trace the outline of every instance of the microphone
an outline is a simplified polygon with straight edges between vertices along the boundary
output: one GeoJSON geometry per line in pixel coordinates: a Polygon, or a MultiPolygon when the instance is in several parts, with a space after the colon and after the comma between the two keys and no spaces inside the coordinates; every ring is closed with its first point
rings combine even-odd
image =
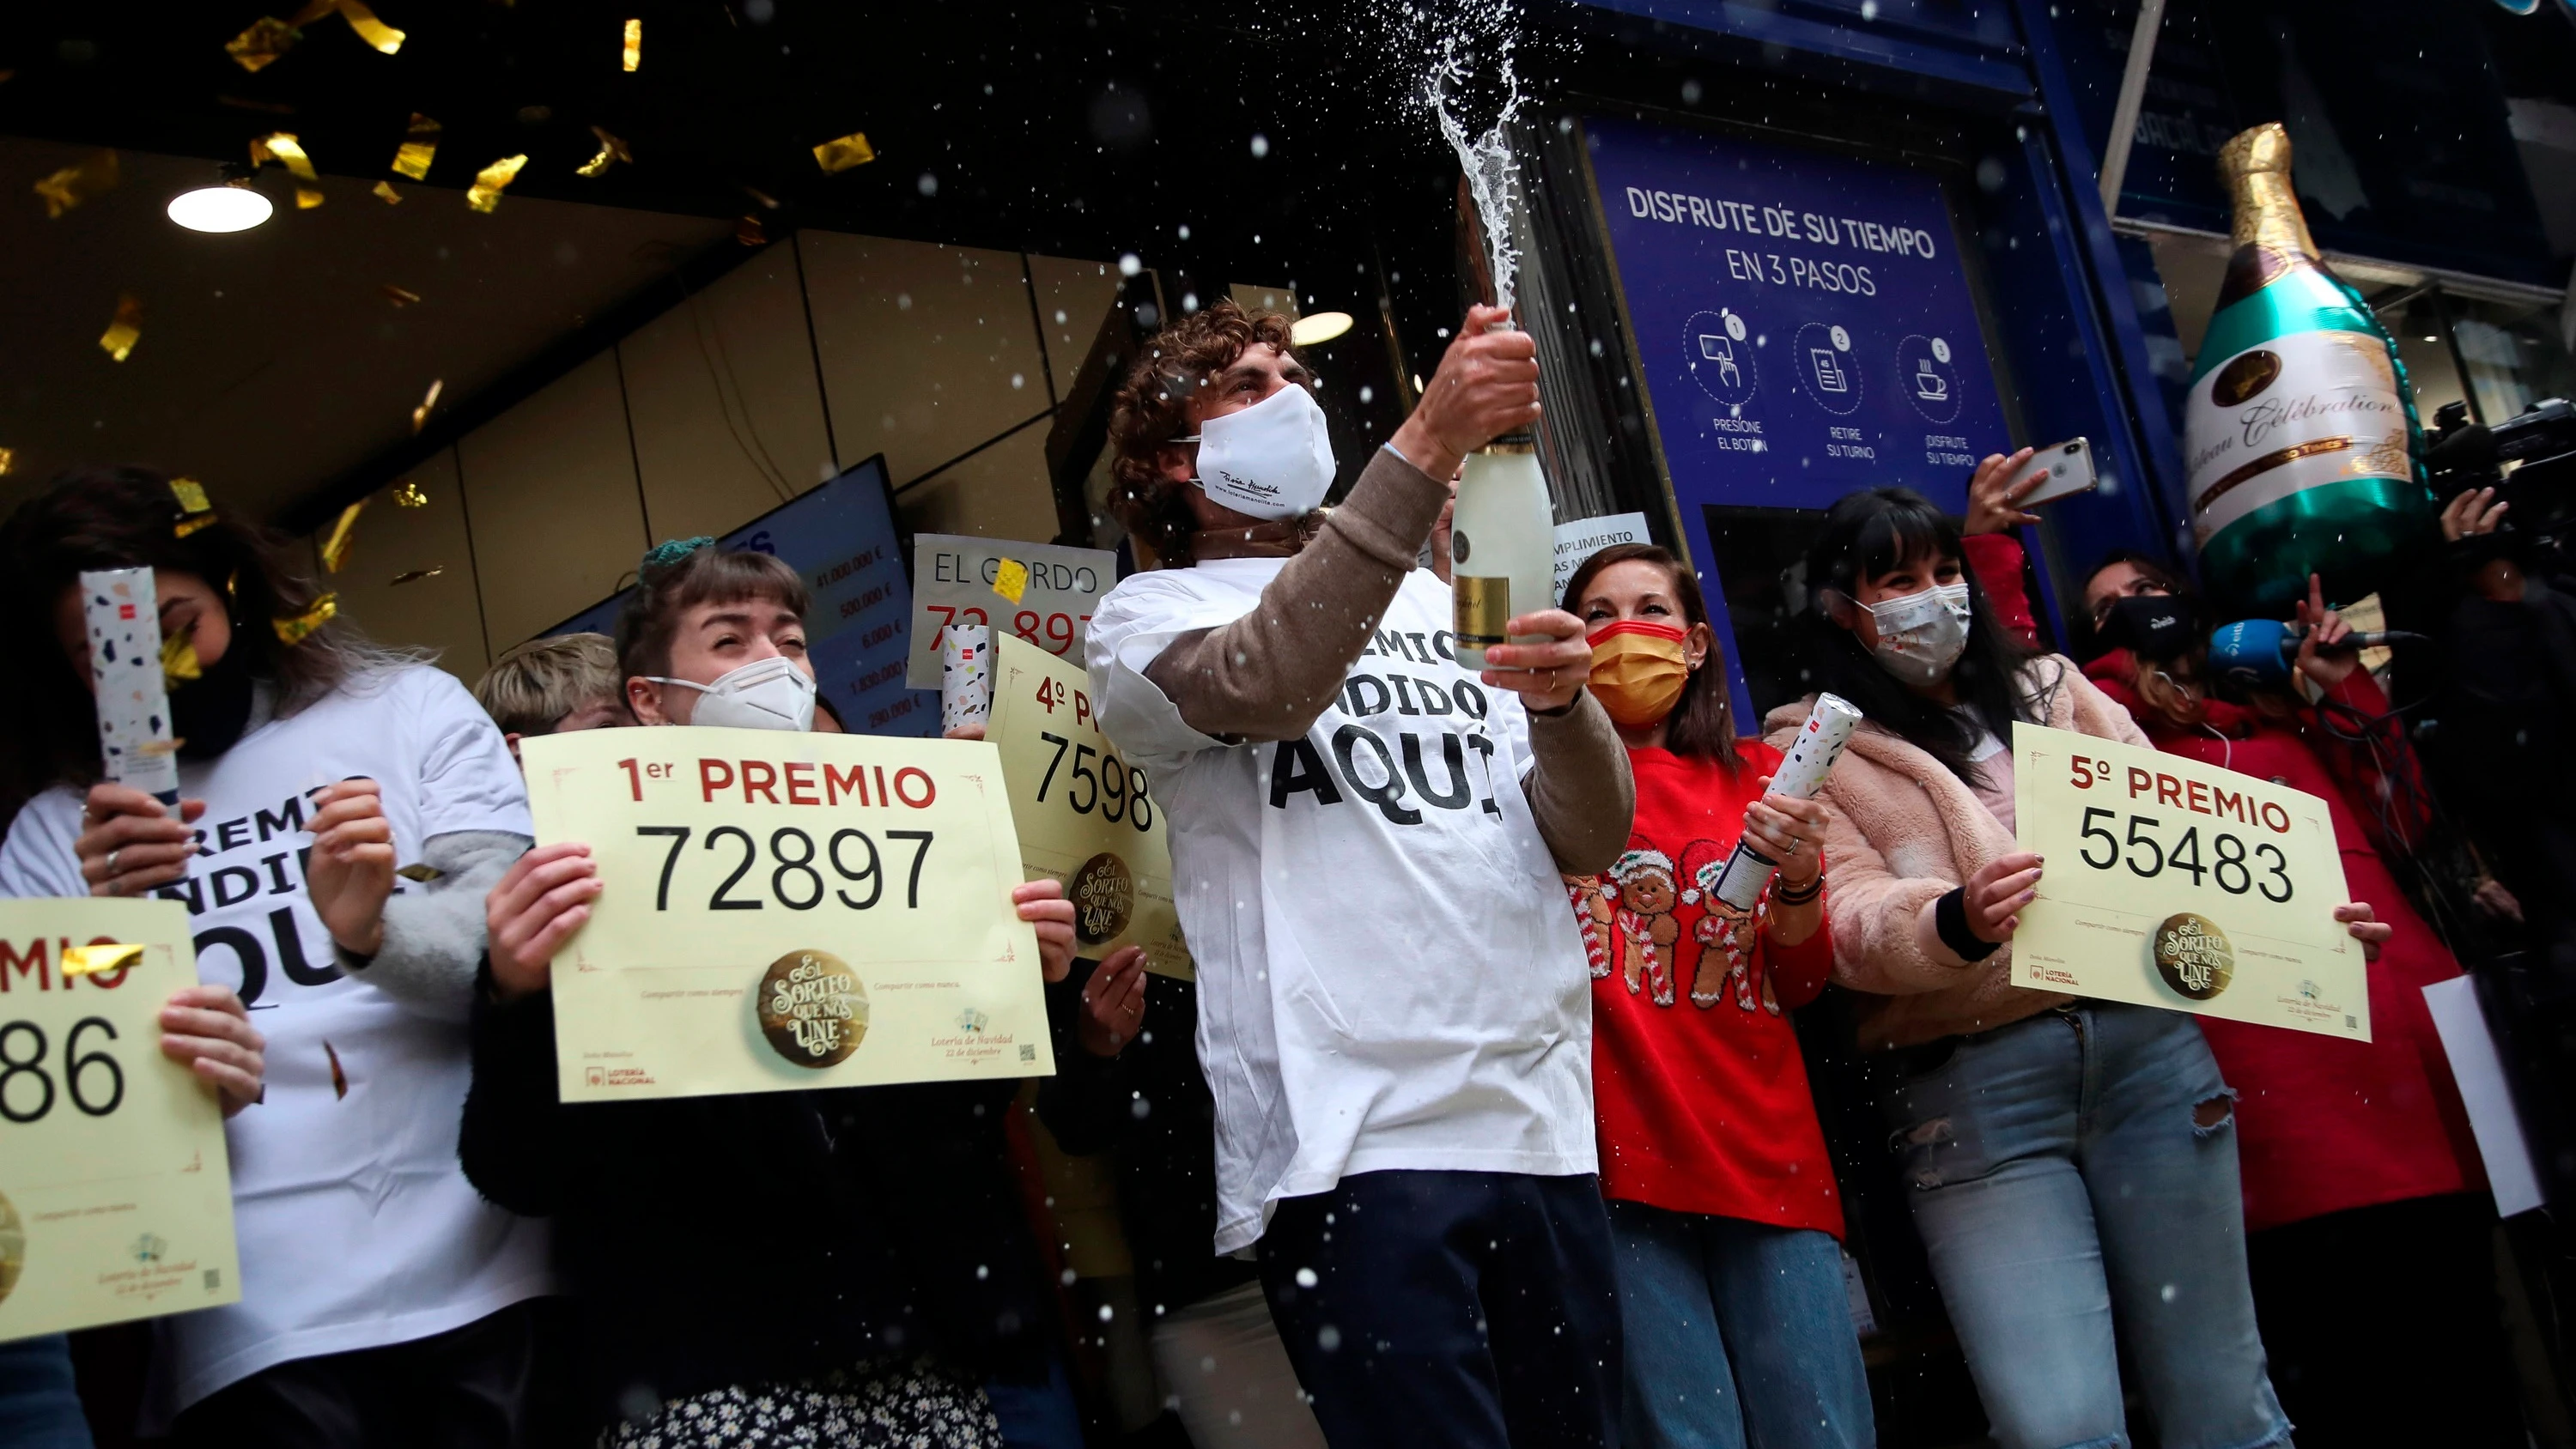
{"type": "MultiPolygon", "coordinates": [[[[2286,682],[2308,627],[2274,620],[2247,620],[2225,625],[2213,632],[2210,642],[2210,662],[2218,673],[2242,683],[2273,685],[2286,682]]],[[[2422,635],[2398,630],[2355,631],[2331,646],[2322,646],[2331,652],[2346,653],[2404,643],[2430,642],[2422,635]]]]}

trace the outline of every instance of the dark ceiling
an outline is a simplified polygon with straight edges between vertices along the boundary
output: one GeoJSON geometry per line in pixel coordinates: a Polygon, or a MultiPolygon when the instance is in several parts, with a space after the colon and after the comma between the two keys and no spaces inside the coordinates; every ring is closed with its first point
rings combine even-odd
{"type": "MultiPolygon", "coordinates": [[[[406,35],[395,55],[379,54],[338,14],[309,23],[290,52],[251,73],[224,46],[263,15],[292,16],[293,4],[141,2],[114,6],[8,6],[0,22],[0,132],[9,208],[0,325],[42,345],[0,379],[0,426],[46,437],[27,461],[48,464],[71,415],[127,391],[124,413],[167,425],[117,440],[160,449],[167,434],[291,410],[311,418],[358,410],[372,419],[288,467],[271,459],[270,509],[293,514],[364,461],[430,376],[468,383],[522,367],[603,307],[752,215],[774,234],[803,226],[1103,259],[1134,253],[1183,288],[1366,271],[1386,279],[1399,318],[1427,333],[1455,313],[1453,162],[1402,96],[1420,67],[1390,29],[1406,8],[1310,6],[1210,24],[1184,4],[861,4],[830,0],[382,0],[373,14],[406,35]],[[252,138],[293,131],[322,174],[327,206],[231,239],[177,233],[155,213],[191,172],[180,158],[244,162],[252,138]],[[266,249],[273,290],[225,320],[214,299],[164,284],[126,377],[98,379],[95,337],[150,255],[186,246],[199,256],[266,249]],[[371,278],[409,287],[439,253],[476,261],[439,279],[449,301],[472,289],[482,344],[439,349],[381,334],[436,331],[421,308],[394,316],[371,278]],[[50,224],[24,187],[87,147],[127,152],[125,187],[50,224]],[[222,354],[226,328],[306,329],[307,375],[261,381],[254,356],[222,354]],[[373,198],[416,111],[442,125],[433,168],[394,208],[373,198]],[[523,152],[529,159],[494,215],[470,213],[459,194],[490,161],[523,152]],[[862,131],[878,159],[827,175],[811,148],[862,131]],[[594,125],[619,136],[635,158],[594,179],[574,173],[599,150],[594,125]],[[621,68],[627,19],[641,20],[639,69],[621,68]],[[216,363],[171,356],[185,334],[215,348],[216,363]],[[139,384],[155,351],[176,392],[139,384]]],[[[260,184],[284,203],[292,183],[272,166],[260,184]]]]}

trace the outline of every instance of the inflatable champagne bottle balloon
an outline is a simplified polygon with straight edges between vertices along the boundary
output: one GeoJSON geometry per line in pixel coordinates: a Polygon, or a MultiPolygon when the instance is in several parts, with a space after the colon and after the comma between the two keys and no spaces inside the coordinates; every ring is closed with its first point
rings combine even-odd
{"type": "Polygon", "coordinates": [[[2304,594],[2309,573],[2322,574],[2329,599],[2348,601],[2377,589],[2432,527],[2432,502],[2417,467],[2422,435],[2395,346],[2361,297],[2324,267],[2302,216],[2291,181],[2291,146],[2284,127],[2270,122],[2237,135],[2220,150],[2219,171],[2231,194],[2233,255],[2198,357],[2187,408],[2188,491],[2204,580],[2213,594],[2231,606],[2279,616],[2304,594]]]}

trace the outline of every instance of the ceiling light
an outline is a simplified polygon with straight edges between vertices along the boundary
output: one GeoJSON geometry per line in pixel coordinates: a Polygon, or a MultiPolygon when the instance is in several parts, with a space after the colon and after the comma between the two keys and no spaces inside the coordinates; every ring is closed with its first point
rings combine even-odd
{"type": "Polygon", "coordinates": [[[174,223],[191,230],[209,233],[228,233],[251,229],[269,220],[274,207],[262,193],[244,186],[218,185],[183,192],[168,203],[167,214],[174,223]]]}
{"type": "Polygon", "coordinates": [[[1305,315],[1292,324],[1291,332],[1292,344],[1300,347],[1318,344],[1335,339],[1349,331],[1355,323],[1349,312],[1327,311],[1305,315]]]}

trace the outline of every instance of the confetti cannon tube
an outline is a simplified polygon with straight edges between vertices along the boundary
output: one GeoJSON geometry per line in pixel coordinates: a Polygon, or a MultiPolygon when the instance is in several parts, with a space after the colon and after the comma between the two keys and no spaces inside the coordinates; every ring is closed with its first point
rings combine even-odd
{"type": "Polygon", "coordinates": [[[941,630],[941,700],[943,733],[967,725],[983,725],[990,716],[993,694],[993,648],[990,626],[951,624],[941,630]]]}
{"type": "Polygon", "coordinates": [[[157,797],[176,817],[179,803],[179,780],[163,668],[163,646],[153,569],[140,567],[82,572],[80,578],[93,671],[105,777],[157,797]]]}
{"type": "MultiPolygon", "coordinates": [[[[1821,786],[1862,716],[1860,711],[1833,693],[1822,693],[1772,781],[1767,794],[1802,799],[1811,798],[1821,786]]],[[[1713,893],[1721,900],[1739,910],[1751,910],[1779,864],[1740,839],[1713,893]]]]}

